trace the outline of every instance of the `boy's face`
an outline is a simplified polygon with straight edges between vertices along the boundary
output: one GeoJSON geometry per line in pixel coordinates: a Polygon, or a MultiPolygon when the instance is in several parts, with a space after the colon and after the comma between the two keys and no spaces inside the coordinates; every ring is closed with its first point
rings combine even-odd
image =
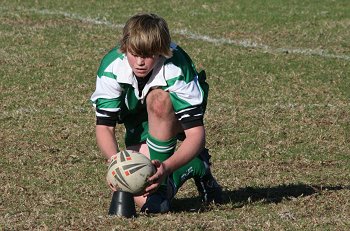
{"type": "Polygon", "coordinates": [[[150,57],[141,57],[137,55],[135,55],[130,52],[126,52],[127,59],[129,64],[132,69],[133,73],[138,77],[140,77],[142,78],[147,76],[153,69],[159,60],[160,56],[159,55],[155,55],[150,57]]]}

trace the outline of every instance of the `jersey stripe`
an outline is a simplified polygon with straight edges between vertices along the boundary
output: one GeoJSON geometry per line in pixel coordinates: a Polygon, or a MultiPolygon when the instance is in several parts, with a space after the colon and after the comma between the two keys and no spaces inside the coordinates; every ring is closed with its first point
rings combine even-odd
{"type": "Polygon", "coordinates": [[[101,76],[99,76],[100,78],[104,76],[104,77],[113,78],[111,79],[116,79],[116,75],[112,74],[114,73],[108,72],[103,72],[101,76]]]}

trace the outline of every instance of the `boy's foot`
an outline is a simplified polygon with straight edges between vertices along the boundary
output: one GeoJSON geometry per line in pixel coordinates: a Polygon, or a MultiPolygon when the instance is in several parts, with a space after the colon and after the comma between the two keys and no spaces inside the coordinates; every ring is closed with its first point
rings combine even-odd
{"type": "Polygon", "coordinates": [[[170,200],[162,193],[157,191],[157,192],[154,193],[148,196],[146,201],[144,205],[142,206],[141,211],[142,212],[149,214],[154,213],[166,213],[170,211],[170,200]]]}
{"type": "Polygon", "coordinates": [[[154,213],[165,213],[169,212],[171,208],[170,203],[170,202],[175,195],[176,194],[176,190],[175,186],[173,182],[170,178],[168,178],[166,187],[165,185],[160,186],[160,188],[154,193],[148,196],[144,205],[142,206],[141,211],[142,212],[149,214],[154,213]]]}
{"type": "Polygon", "coordinates": [[[211,157],[208,152],[208,149],[205,149],[201,152],[200,157],[203,161],[206,167],[206,174],[202,177],[198,178],[196,177],[194,178],[196,186],[201,198],[203,203],[208,204],[213,202],[217,204],[223,203],[222,189],[221,187],[213,176],[210,170],[210,166],[211,164],[209,160],[211,157]]]}
{"type": "Polygon", "coordinates": [[[209,170],[207,174],[204,177],[195,179],[194,180],[201,198],[202,202],[206,204],[213,202],[217,204],[223,203],[222,193],[222,189],[221,187],[214,178],[209,170]]]}

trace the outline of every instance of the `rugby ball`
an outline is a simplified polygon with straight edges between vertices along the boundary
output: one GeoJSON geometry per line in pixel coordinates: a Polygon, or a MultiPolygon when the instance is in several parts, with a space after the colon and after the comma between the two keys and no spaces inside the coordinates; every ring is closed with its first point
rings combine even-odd
{"type": "Polygon", "coordinates": [[[144,155],[138,152],[129,150],[124,150],[111,157],[111,161],[108,168],[107,177],[107,182],[112,188],[126,192],[129,192],[135,195],[139,195],[143,193],[146,187],[149,185],[147,181],[148,177],[152,176],[156,172],[155,168],[149,159],[144,155]]]}

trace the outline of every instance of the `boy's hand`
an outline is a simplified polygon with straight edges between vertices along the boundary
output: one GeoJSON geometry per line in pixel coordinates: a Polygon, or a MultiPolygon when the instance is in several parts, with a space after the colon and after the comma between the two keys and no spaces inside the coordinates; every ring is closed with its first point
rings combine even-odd
{"type": "Polygon", "coordinates": [[[148,182],[151,184],[145,189],[144,197],[146,197],[150,194],[156,191],[161,184],[164,180],[170,173],[168,169],[167,170],[166,165],[158,160],[152,160],[152,164],[156,167],[157,170],[155,174],[148,178],[148,182]]]}

